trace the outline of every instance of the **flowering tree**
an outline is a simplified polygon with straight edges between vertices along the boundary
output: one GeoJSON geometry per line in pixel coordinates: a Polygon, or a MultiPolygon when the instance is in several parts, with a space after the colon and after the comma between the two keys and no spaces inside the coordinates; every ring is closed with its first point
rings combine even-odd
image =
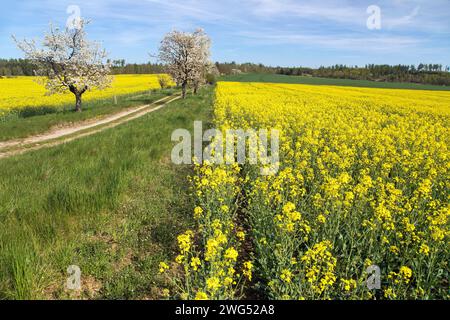
{"type": "Polygon", "coordinates": [[[86,91],[94,89],[103,89],[111,85],[112,79],[109,75],[110,71],[109,63],[104,62],[107,55],[98,43],[88,41],[86,38],[85,27],[88,22],[82,19],[77,27],[72,29],[67,28],[63,31],[50,25],[50,31],[45,35],[41,49],[36,45],[35,41],[27,41],[29,40],[18,41],[14,38],[18,46],[25,54],[26,58],[32,61],[37,66],[36,75],[44,77],[39,79],[45,86],[49,94],[62,93],[69,91],[73,93],[76,99],[75,110],[82,111],[82,96],[86,91]]]}
{"type": "Polygon", "coordinates": [[[197,82],[197,88],[204,74],[205,66],[209,65],[210,49],[210,40],[203,30],[199,29],[192,33],[188,33],[177,31],[173,31],[167,34],[161,42],[159,50],[159,60],[165,64],[169,72],[177,83],[181,85],[183,98],[185,98],[188,85],[193,84],[195,89],[197,82]]]}

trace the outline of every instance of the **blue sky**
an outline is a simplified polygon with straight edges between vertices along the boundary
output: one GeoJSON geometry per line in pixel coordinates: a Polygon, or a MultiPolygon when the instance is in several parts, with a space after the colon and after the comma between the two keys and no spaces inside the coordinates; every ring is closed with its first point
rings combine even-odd
{"type": "Polygon", "coordinates": [[[317,1],[295,0],[112,0],[83,1],[70,0],[20,0],[3,2],[0,23],[0,57],[8,58],[22,56],[11,39],[12,33],[18,38],[39,39],[47,28],[50,21],[55,25],[64,26],[68,17],[66,10],[69,5],[78,5],[81,10],[81,16],[92,21],[87,30],[90,39],[101,41],[113,59],[123,58],[130,62],[145,62],[149,60],[149,53],[156,53],[159,42],[165,33],[175,29],[191,31],[199,27],[205,29],[212,39],[212,57],[214,61],[224,61],[251,62],[287,66],[316,66],[340,63],[352,65],[363,65],[367,63],[416,64],[420,62],[450,64],[450,0],[360,0],[325,0],[317,1]],[[371,5],[377,5],[381,10],[381,30],[368,30],[366,23],[369,16],[366,9],[371,5]]]}

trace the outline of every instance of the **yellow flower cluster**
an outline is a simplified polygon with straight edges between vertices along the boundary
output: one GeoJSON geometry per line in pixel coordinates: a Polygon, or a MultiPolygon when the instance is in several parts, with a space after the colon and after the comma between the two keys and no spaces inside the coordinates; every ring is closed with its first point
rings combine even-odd
{"type": "MultiPolygon", "coordinates": [[[[69,92],[64,94],[46,95],[45,87],[37,83],[38,78],[32,77],[18,77],[16,78],[6,78],[0,79],[0,117],[8,112],[12,110],[18,110],[27,107],[34,108],[72,106],[74,103],[74,96],[69,92]]],[[[89,101],[107,99],[116,96],[125,95],[143,92],[149,90],[160,88],[158,81],[158,75],[116,75],[111,87],[104,90],[87,91],[83,96],[84,101],[89,101]]]]}
{"type": "Polygon", "coordinates": [[[301,260],[305,269],[305,275],[308,283],[310,283],[313,291],[320,295],[329,287],[333,286],[336,280],[336,277],[334,273],[337,259],[333,257],[330,251],[331,247],[330,241],[324,241],[315,245],[302,256],[301,260]]]}
{"type": "Polygon", "coordinates": [[[398,273],[394,272],[390,272],[388,278],[389,279],[393,280],[396,284],[403,282],[407,284],[409,283],[412,276],[412,271],[409,267],[403,266],[402,266],[399,271],[398,273]]]}
{"type": "Polygon", "coordinates": [[[274,219],[280,229],[284,229],[288,232],[294,232],[295,226],[296,223],[301,219],[301,215],[299,212],[295,211],[295,206],[293,203],[289,202],[287,204],[283,206],[282,213],[283,214],[277,214],[274,219]]]}

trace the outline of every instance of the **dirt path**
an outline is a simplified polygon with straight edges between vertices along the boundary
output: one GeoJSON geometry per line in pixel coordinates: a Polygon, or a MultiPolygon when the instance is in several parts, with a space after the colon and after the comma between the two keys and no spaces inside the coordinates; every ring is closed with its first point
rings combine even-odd
{"type": "Polygon", "coordinates": [[[172,95],[154,102],[150,104],[126,110],[100,119],[84,121],[69,127],[55,129],[39,135],[29,137],[22,139],[18,139],[0,142],[0,159],[24,153],[28,151],[40,149],[45,147],[49,147],[72,141],[76,139],[97,133],[135,119],[147,114],[158,110],[164,107],[168,104],[181,98],[177,95],[172,95]]]}

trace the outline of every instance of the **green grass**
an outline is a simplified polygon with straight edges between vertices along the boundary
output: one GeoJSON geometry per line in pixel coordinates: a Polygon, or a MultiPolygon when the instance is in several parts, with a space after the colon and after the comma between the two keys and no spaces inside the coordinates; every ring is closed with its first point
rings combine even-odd
{"type": "Polygon", "coordinates": [[[0,141],[4,141],[12,139],[21,138],[42,133],[56,126],[64,125],[114,113],[122,110],[122,109],[151,103],[175,92],[175,89],[168,89],[166,90],[160,90],[132,95],[120,96],[117,97],[117,104],[115,104],[113,99],[107,99],[83,103],[83,112],[74,112],[73,106],[57,109],[52,109],[52,113],[47,113],[40,115],[31,114],[25,117],[12,114],[0,122],[0,141]]]}
{"type": "Polygon", "coordinates": [[[273,74],[242,74],[240,75],[236,75],[224,76],[219,79],[221,81],[246,82],[257,82],[280,83],[298,84],[319,85],[344,86],[377,88],[396,89],[436,90],[449,91],[450,87],[442,86],[426,85],[410,83],[386,82],[380,82],[364,80],[338,79],[324,78],[301,76],[293,76],[273,74]]]}
{"type": "Polygon", "coordinates": [[[192,169],[188,166],[174,166],[170,160],[172,130],[179,128],[192,129],[194,120],[211,121],[213,90],[207,87],[197,96],[191,96],[184,101],[179,100],[160,110],[101,133],[52,148],[43,149],[0,161],[0,299],[83,298],[100,298],[126,299],[159,298],[164,282],[158,274],[158,262],[173,258],[176,235],[190,225],[193,205],[189,196],[186,176],[192,169]],[[74,293],[65,289],[67,267],[74,264],[80,266],[82,274],[82,293],[74,293]]]}

